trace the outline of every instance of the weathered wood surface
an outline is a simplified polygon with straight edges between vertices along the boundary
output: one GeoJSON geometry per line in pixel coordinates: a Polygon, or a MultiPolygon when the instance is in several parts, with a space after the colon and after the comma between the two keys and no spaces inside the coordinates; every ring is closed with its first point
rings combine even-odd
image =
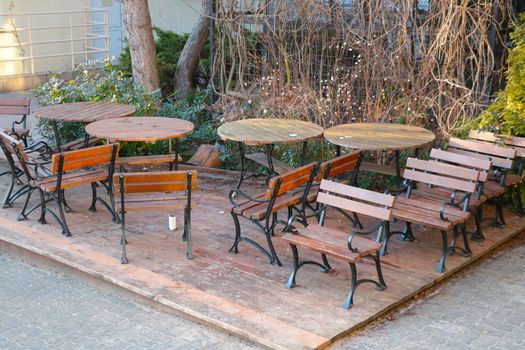
{"type": "Polygon", "coordinates": [[[399,124],[377,123],[353,123],[335,126],[325,130],[324,135],[325,139],[332,144],[347,148],[374,151],[386,151],[405,150],[419,148],[428,145],[434,141],[435,135],[430,131],[420,127],[399,124]]]}
{"type": "Polygon", "coordinates": [[[86,126],[86,131],[89,135],[113,141],[124,141],[153,142],[173,138],[181,138],[187,135],[193,131],[194,127],[193,123],[181,119],[162,117],[125,117],[123,118],[109,119],[97,121],[86,126]]]}
{"type": "Polygon", "coordinates": [[[35,117],[46,120],[61,122],[73,122],[90,123],[99,120],[124,117],[131,115],[136,111],[135,107],[130,105],[107,102],[76,102],[74,103],[66,103],[47,106],[37,109],[34,113],[35,117]]]}
{"type": "Polygon", "coordinates": [[[286,144],[299,142],[322,136],[324,129],[319,125],[309,122],[292,119],[268,118],[266,119],[246,119],[225,123],[218,128],[218,134],[224,140],[241,142],[247,145],[257,146],[269,144],[286,144]]]}
{"type": "MultiPolygon", "coordinates": [[[[355,299],[355,306],[349,311],[340,306],[348,291],[349,273],[346,263],[330,260],[334,273],[324,274],[314,267],[305,267],[297,279],[298,286],[291,290],[284,288],[291,270],[291,255],[288,244],[282,240],[280,230],[276,230],[275,245],[284,266],[280,267],[269,265],[266,258],[249,245],[241,245],[239,255],[228,254],[234,235],[234,225],[228,212],[229,204],[226,193],[236,185],[237,175],[213,169],[213,174],[200,174],[199,189],[194,195],[196,206],[192,214],[194,261],[185,259],[185,245],[180,239],[180,231],[171,234],[167,229],[167,215],[153,212],[135,213],[128,218],[130,229],[128,251],[134,258],[129,265],[120,265],[119,225],[108,225],[110,214],[101,208],[96,214],[82,210],[89,205],[89,187],[68,190],[68,202],[76,211],[68,214],[68,223],[76,234],[70,239],[63,238],[52,220],[45,227],[37,223],[37,213],[32,214],[29,221],[17,222],[16,215],[21,206],[20,202],[15,203],[14,208],[0,211],[0,239],[68,265],[157,302],[198,320],[268,347],[278,349],[311,349],[325,346],[338,337],[378,316],[458,270],[525,228],[525,218],[520,218],[506,210],[507,226],[501,229],[489,227],[488,220],[483,223],[486,240],[480,243],[472,243],[473,257],[468,259],[455,254],[447,258],[447,270],[443,275],[434,271],[439,258],[435,247],[439,245],[439,233],[415,225],[414,232],[417,242],[408,242],[392,239],[388,254],[382,260],[387,289],[379,294],[371,285],[361,285],[355,299]]],[[[328,211],[326,226],[343,231],[350,229],[345,220],[334,211],[328,211]]],[[[256,228],[250,229],[249,223],[244,223],[243,232],[260,242],[264,241],[256,228]]],[[[246,190],[252,193],[262,192],[264,185],[262,181],[258,184],[247,182],[246,190]]],[[[375,270],[372,264],[362,264],[359,271],[363,276],[374,275],[375,270]]],[[[303,257],[318,258],[318,253],[303,252],[303,257]]],[[[492,206],[487,206],[486,218],[491,216],[492,206]]],[[[175,215],[182,221],[182,211],[175,211],[175,215]]],[[[0,178],[0,184],[5,186],[7,178],[0,178]]],[[[395,224],[392,229],[400,229],[401,225],[395,224]]]]}

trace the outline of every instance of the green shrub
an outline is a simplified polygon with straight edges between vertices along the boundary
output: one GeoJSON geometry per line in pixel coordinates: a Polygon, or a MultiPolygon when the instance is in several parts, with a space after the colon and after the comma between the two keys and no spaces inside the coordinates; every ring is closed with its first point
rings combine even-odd
{"type": "MultiPolygon", "coordinates": [[[[176,66],[183,48],[190,34],[178,34],[174,32],[165,30],[155,27],[153,29],[156,36],[156,42],[157,62],[161,89],[164,96],[169,96],[173,95],[176,86],[175,75],[176,66]]],[[[131,60],[129,47],[126,47],[120,57],[118,68],[125,73],[131,75],[131,60]]],[[[205,73],[209,71],[209,42],[202,48],[198,69],[201,72],[205,73]]]]}
{"type": "Polygon", "coordinates": [[[505,90],[501,91],[494,102],[493,102],[482,116],[480,127],[503,133],[518,136],[525,136],[525,14],[522,14],[511,36],[514,46],[509,53],[509,67],[506,74],[507,85],[505,90]]]}
{"type": "MultiPolygon", "coordinates": [[[[107,101],[132,105],[136,107],[136,115],[153,115],[157,113],[160,99],[159,93],[148,93],[134,87],[132,79],[126,76],[108,61],[102,69],[91,67],[78,67],[74,73],[75,79],[68,81],[61,79],[58,74],[53,74],[47,82],[33,90],[33,95],[42,106],[64,103],[91,101],[107,101]]],[[[74,140],[85,135],[83,123],[63,123],[58,126],[63,143],[74,140]]],[[[54,135],[50,123],[40,119],[37,126],[42,137],[54,145],[54,135]]]]}

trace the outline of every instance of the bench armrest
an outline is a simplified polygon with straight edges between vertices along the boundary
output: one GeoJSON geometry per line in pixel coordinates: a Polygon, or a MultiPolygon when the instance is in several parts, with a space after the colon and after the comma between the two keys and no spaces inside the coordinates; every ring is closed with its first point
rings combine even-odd
{"type": "Polygon", "coordinates": [[[26,123],[26,115],[22,115],[24,116],[18,121],[14,121],[12,124],[12,132],[15,133],[16,124],[17,125],[23,125],[25,129],[26,123]]]}
{"type": "Polygon", "coordinates": [[[348,247],[350,251],[354,252],[358,252],[358,249],[353,247],[352,242],[355,236],[358,235],[368,235],[375,232],[380,229],[384,226],[384,221],[379,221],[372,229],[366,230],[363,229],[353,230],[350,234],[348,238],[348,247]]]}
{"type": "Polygon", "coordinates": [[[235,202],[234,197],[238,195],[253,202],[260,203],[268,203],[271,201],[269,200],[261,200],[254,198],[246,193],[239,189],[233,189],[235,190],[231,190],[228,196],[231,204],[236,208],[240,206],[239,204],[235,202]]]}
{"type": "Polygon", "coordinates": [[[326,205],[322,205],[319,209],[308,215],[298,215],[294,214],[288,219],[287,224],[284,230],[284,232],[289,232],[295,234],[298,232],[296,227],[292,224],[296,221],[297,217],[299,217],[303,219],[306,219],[315,217],[319,218],[319,217],[324,210],[326,210],[327,206],[326,205]]]}

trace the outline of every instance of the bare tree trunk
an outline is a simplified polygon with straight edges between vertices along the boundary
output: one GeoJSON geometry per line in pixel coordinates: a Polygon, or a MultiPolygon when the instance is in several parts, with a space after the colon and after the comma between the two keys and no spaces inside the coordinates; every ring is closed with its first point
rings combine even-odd
{"type": "Polygon", "coordinates": [[[209,34],[209,20],[213,13],[213,0],[202,0],[202,9],[197,23],[184,46],[177,64],[175,76],[176,82],[176,92],[178,97],[187,97],[193,90],[195,86],[193,79],[194,74],[197,68],[201,51],[206,41],[209,34]]]}
{"type": "Polygon", "coordinates": [[[126,26],[128,43],[130,50],[132,69],[132,73],[135,84],[144,89],[151,92],[159,89],[160,85],[156,57],[156,50],[153,36],[151,20],[147,0],[122,0],[125,26],[126,26]]]}

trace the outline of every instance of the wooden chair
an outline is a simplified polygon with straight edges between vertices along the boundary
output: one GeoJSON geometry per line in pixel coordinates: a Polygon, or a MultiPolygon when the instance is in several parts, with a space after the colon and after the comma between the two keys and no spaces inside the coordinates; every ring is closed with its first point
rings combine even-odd
{"type": "MultiPolygon", "coordinates": [[[[448,151],[482,159],[490,159],[494,170],[489,179],[484,185],[484,193],[488,195],[491,191],[497,193],[506,186],[507,182],[508,172],[513,166],[513,162],[516,155],[516,150],[511,148],[496,145],[472,140],[465,140],[454,138],[449,139],[448,151]]],[[[503,196],[495,196],[494,204],[496,205],[496,214],[492,225],[499,226],[505,226],[505,221],[502,207],[503,205],[503,196]]],[[[479,219],[482,220],[482,212],[479,212],[479,219]]]]}
{"type": "Polygon", "coordinates": [[[3,201],[3,208],[11,207],[14,201],[26,193],[28,184],[24,180],[24,173],[18,161],[17,152],[24,152],[27,162],[37,163],[42,167],[50,163],[52,151],[50,147],[45,142],[39,142],[29,147],[24,147],[23,141],[19,140],[15,135],[10,135],[0,130],[0,146],[2,149],[6,160],[9,166],[9,170],[2,173],[0,175],[10,175],[10,183],[3,201]],[[19,184],[20,186],[14,193],[15,184],[19,184]]]}
{"type": "Polygon", "coordinates": [[[320,189],[316,200],[320,205],[320,224],[312,224],[305,228],[297,229],[293,226],[293,219],[288,226],[289,232],[282,237],[290,244],[293,256],[293,265],[291,274],[286,287],[291,289],[296,283],[296,275],[301,266],[310,264],[320,266],[323,272],[331,271],[326,255],[349,263],[351,272],[351,287],[348,295],[344,303],[344,308],[350,308],[353,304],[353,297],[358,286],[362,283],[369,282],[375,284],[378,290],[382,291],[386,288],[381,269],[379,251],[382,245],[378,242],[358,235],[377,232],[379,242],[383,233],[388,235],[390,221],[392,217],[392,208],[395,202],[395,197],[390,195],[382,194],[326,180],[321,180],[320,189]],[[324,227],[327,208],[335,208],[369,216],[380,221],[370,231],[357,230],[346,232],[324,227]],[[356,263],[363,258],[369,258],[374,261],[378,276],[378,281],[367,279],[357,279],[356,263]],[[312,261],[300,261],[297,246],[303,247],[321,253],[322,262],[312,261]]]}
{"type": "Polygon", "coordinates": [[[128,261],[125,247],[127,243],[126,234],[126,214],[130,212],[147,211],[167,211],[180,209],[184,209],[184,227],[182,239],[186,241],[187,245],[186,257],[192,260],[191,221],[192,197],[192,192],[198,189],[197,175],[197,171],[168,171],[164,172],[155,172],[121,173],[113,175],[114,191],[117,197],[117,209],[121,215],[121,246],[122,250],[121,263],[126,265],[128,261]],[[184,193],[177,195],[170,194],[174,192],[184,193]]]}
{"type": "Polygon", "coordinates": [[[471,130],[469,133],[469,138],[475,140],[503,145],[516,149],[516,156],[515,169],[514,173],[507,173],[505,181],[505,187],[510,188],[514,190],[514,198],[516,210],[519,215],[523,215],[524,210],[521,195],[521,184],[525,176],[525,138],[506,135],[477,130],[471,130]]]}
{"type": "MultiPolygon", "coordinates": [[[[473,241],[483,241],[484,237],[482,232],[481,219],[482,206],[487,200],[497,198],[504,194],[506,188],[499,186],[490,186],[489,189],[485,189],[485,184],[487,183],[492,166],[491,160],[477,158],[457,153],[436,149],[432,149],[430,153],[430,159],[437,161],[472,169],[479,171],[478,187],[475,193],[471,196],[468,209],[474,217],[476,227],[471,237],[473,241]]],[[[449,200],[452,194],[451,191],[443,188],[436,188],[432,192],[427,190],[423,195],[433,195],[436,201],[440,201],[449,200]]]]}
{"type": "Polygon", "coordinates": [[[27,138],[31,132],[27,127],[27,123],[26,119],[30,112],[30,100],[26,98],[27,99],[10,99],[0,98],[0,115],[13,116],[20,117],[20,119],[13,122],[10,133],[15,136],[19,139],[23,140],[24,143],[27,147],[27,138]],[[18,129],[17,125],[21,125],[23,127],[18,129]]]}
{"type": "Polygon", "coordinates": [[[29,162],[24,152],[17,150],[17,155],[28,181],[28,190],[25,202],[18,220],[26,219],[28,215],[38,207],[42,208],[39,223],[46,224],[46,213],[48,213],[58,222],[62,229],[62,234],[68,237],[71,236],[64,213],[68,206],[65,200],[64,190],[86,184],[90,184],[92,189],[92,199],[89,211],[96,212],[96,202],[100,201],[111,213],[114,221],[118,221],[115,211],[115,205],[112,186],[115,159],[117,158],[119,146],[117,143],[74,151],[70,151],[52,155],[50,170],[29,162]],[[38,190],[40,195],[40,202],[37,206],[27,210],[31,195],[34,190],[38,190]],[[98,182],[106,188],[111,203],[109,204],[97,195],[98,182]],[[54,201],[59,212],[59,216],[46,205],[49,201],[54,201]],[[97,166],[107,166],[107,169],[93,168],[97,166]],[[34,171],[29,170],[31,166],[35,167],[34,171]]]}
{"type": "Polygon", "coordinates": [[[316,174],[316,163],[311,163],[270,179],[265,193],[254,196],[251,196],[239,189],[235,189],[230,192],[229,197],[232,206],[230,213],[234,222],[236,232],[234,242],[229,251],[238,254],[238,245],[242,240],[252,245],[264,254],[268,256],[271,264],[282,265],[275,251],[271,237],[274,235],[274,228],[279,223],[286,223],[278,220],[277,215],[278,211],[287,208],[289,218],[292,214],[294,209],[303,215],[304,211],[296,206],[305,203],[312,183],[316,174]],[[264,248],[257,242],[247,237],[242,236],[239,217],[243,217],[249,220],[262,230],[267,240],[269,251],[264,248]],[[299,195],[295,192],[299,189],[299,195]]]}
{"type": "Polygon", "coordinates": [[[438,265],[437,271],[442,273],[445,268],[446,255],[456,249],[461,249],[465,256],[470,256],[471,252],[466,234],[466,224],[470,214],[468,210],[471,197],[478,187],[479,171],[433,161],[427,161],[412,158],[408,158],[404,175],[404,188],[397,193],[397,197],[392,216],[397,220],[405,222],[405,231],[390,232],[386,234],[381,254],[386,254],[390,237],[396,234],[401,234],[406,240],[414,240],[411,225],[418,224],[439,230],[442,236],[441,253],[441,259],[438,265]],[[449,190],[451,194],[446,201],[441,202],[437,199],[445,197],[435,197],[436,188],[449,190]],[[460,230],[463,238],[464,248],[457,248],[456,244],[460,230]],[[449,248],[447,233],[453,229],[453,239],[449,248]]]}

